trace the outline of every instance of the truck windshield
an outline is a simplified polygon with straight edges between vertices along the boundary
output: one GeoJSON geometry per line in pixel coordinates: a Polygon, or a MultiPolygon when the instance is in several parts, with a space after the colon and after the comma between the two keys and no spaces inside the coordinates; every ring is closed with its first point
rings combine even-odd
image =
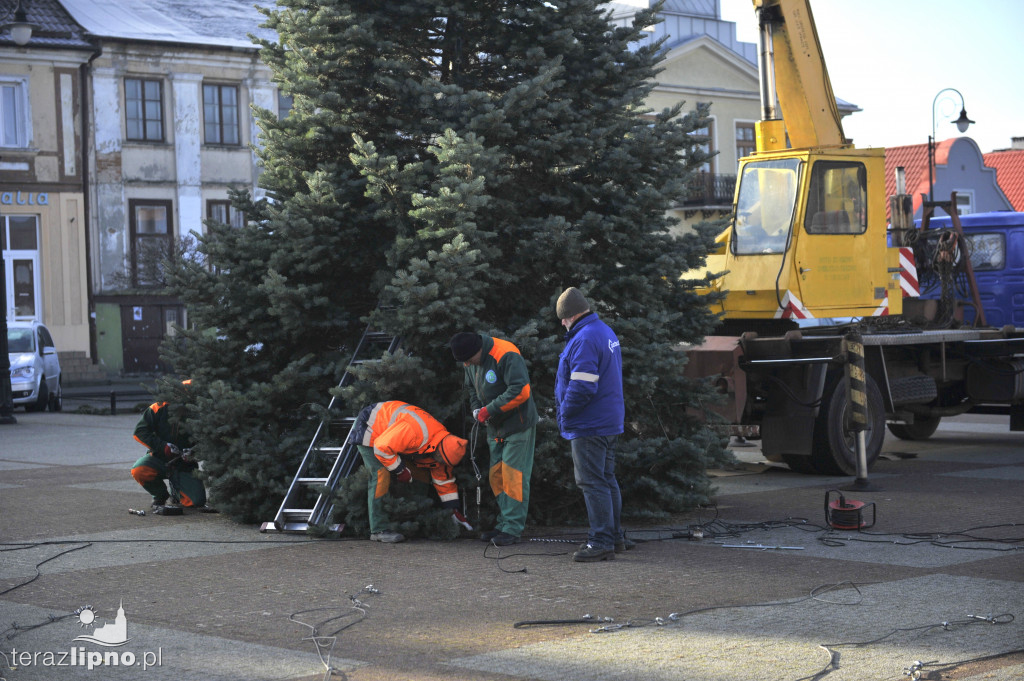
{"type": "Polygon", "coordinates": [[[798,158],[746,163],[741,174],[732,241],[732,252],[737,255],[784,253],[794,214],[797,193],[798,179],[801,163],[798,158]]]}

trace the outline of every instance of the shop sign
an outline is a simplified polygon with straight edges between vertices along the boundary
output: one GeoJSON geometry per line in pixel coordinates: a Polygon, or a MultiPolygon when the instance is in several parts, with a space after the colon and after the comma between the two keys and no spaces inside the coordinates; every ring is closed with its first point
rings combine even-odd
{"type": "Polygon", "coordinates": [[[48,192],[23,192],[19,190],[15,192],[8,191],[0,193],[0,205],[37,205],[44,206],[48,205],[48,192]]]}

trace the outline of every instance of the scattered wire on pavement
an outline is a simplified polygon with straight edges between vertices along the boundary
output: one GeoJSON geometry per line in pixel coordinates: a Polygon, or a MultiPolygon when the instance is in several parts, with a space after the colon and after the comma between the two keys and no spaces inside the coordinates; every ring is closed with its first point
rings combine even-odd
{"type": "MultiPolygon", "coordinates": [[[[894,628],[885,634],[869,640],[840,642],[819,644],[820,648],[828,654],[830,659],[823,669],[814,674],[801,678],[796,681],[818,681],[839,668],[840,652],[834,649],[845,647],[864,647],[876,644],[903,633],[919,632],[923,634],[935,629],[950,631],[956,628],[985,623],[996,625],[1006,625],[1014,621],[1014,614],[1004,613],[999,615],[972,615],[962,620],[950,621],[907,627],[894,628]]],[[[1019,651],[1012,651],[974,659],[942,664],[937,661],[927,662],[915,661],[904,670],[904,675],[914,679],[920,679],[922,669],[928,666],[956,667],[968,663],[1009,655],[1019,651]]]]}
{"type": "MultiPolygon", "coordinates": [[[[342,679],[347,679],[345,672],[331,665],[331,656],[338,639],[339,633],[365,619],[369,606],[354,595],[348,595],[349,603],[347,607],[338,606],[314,608],[294,612],[289,617],[290,621],[310,629],[310,635],[302,638],[303,641],[309,641],[314,644],[318,656],[325,669],[323,680],[328,681],[336,674],[342,679]],[[307,615],[313,613],[335,613],[313,624],[297,619],[300,615],[307,615]],[[322,628],[340,622],[337,627],[328,632],[323,632],[322,628]]],[[[371,584],[364,587],[358,594],[378,595],[382,592],[371,584]]]]}
{"type": "MultiPolygon", "coordinates": [[[[603,625],[590,630],[590,633],[605,633],[617,631],[624,628],[636,628],[650,626],[662,626],[696,614],[725,609],[788,606],[795,605],[810,600],[814,600],[835,605],[858,605],[863,598],[859,588],[862,584],[846,581],[834,584],[827,584],[816,587],[806,596],[796,599],[763,603],[734,604],[707,606],[680,612],[673,612],[664,617],[657,617],[646,619],[632,619],[617,623],[613,618],[602,618],[603,625]],[[856,595],[851,598],[842,600],[826,599],[824,594],[852,589],[856,595]]],[[[533,620],[514,623],[513,628],[522,628],[528,626],[554,626],[564,624],[577,624],[594,622],[590,615],[586,615],[582,618],[575,620],[533,620]]]]}
{"type": "MultiPolygon", "coordinates": [[[[35,575],[28,580],[10,587],[0,592],[1,596],[33,582],[41,576],[40,567],[49,562],[69,553],[86,548],[90,547],[92,542],[60,542],[61,544],[66,543],[80,544],[62,551],[37,563],[34,568],[35,575]]],[[[49,541],[36,544],[29,544],[12,548],[6,548],[1,551],[5,551],[20,550],[42,545],[50,545],[49,541]]],[[[10,546],[7,544],[1,544],[4,546],[10,546]]]]}
{"type": "MultiPolygon", "coordinates": [[[[510,553],[501,556],[501,549],[506,547],[497,547],[493,542],[489,542],[484,546],[483,556],[488,559],[495,560],[498,567],[502,572],[510,574],[521,573],[528,573],[527,567],[512,570],[506,569],[501,565],[501,561],[514,557],[521,556],[532,556],[536,557],[549,556],[560,556],[567,555],[569,551],[551,552],[518,551],[510,553]],[[496,550],[499,555],[488,555],[492,548],[496,550]]],[[[522,546],[522,544],[511,545],[514,546],[522,546]]]]}

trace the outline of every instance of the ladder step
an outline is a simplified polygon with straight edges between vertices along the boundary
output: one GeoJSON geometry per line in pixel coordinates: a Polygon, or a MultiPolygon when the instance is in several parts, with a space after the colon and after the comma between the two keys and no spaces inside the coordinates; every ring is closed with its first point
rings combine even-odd
{"type": "MultiPolygon", "coordinates": [[[[329,492],[333,492],[341,479],[348,477],[362,461],[355,447],[346,442],[341,446],[318,446],[322,436],[326,435],[326,440],[336,442],[336,438],[328,434],[332,428],[346,428],[350,433],[356,422],[355,415],[322,420],[294,477],[273,523],[264,523],[263,532],[271,526],[280,531],[304,531],[312,524],[317,524],[330,517],[333,507],[329,492]],[[312,509],[286,508],[289,504],[309,502],[299,501],[302,497],[292,494],[302,486],[319,486],[324,488],[312,509]],[[312,468],[321,473],[314,463],[320,454],[331,464],[331,470],[327,477],[307,477],[306,473],[312,468]]],[[[367,326],[348,365],[376,364],[381,362],[382,352],[393,352],[401,343],[400,337],[367,326]],[[359,358],[363,356],[377,354],[377,358],[359,358]],[[368,350],[370,342],[374,344],[375,350],[368,350]]],[[[345,387],[354,381],[355,377],[346,370],[338,383],[338,387],[345,387]]],[[[333,409],[338,397],[332,396],[327,410],[333,409]]],[[[392,309],[378,305],[381,310],[392,309]]]]}
{"type": "Polygon", "coordinates": [[[310,508],[309,509],[293,508],[285,508],[280,511],[281,515],[291,516],[295,516],[304,517],[308,518],[314,509],[310,508]]]}

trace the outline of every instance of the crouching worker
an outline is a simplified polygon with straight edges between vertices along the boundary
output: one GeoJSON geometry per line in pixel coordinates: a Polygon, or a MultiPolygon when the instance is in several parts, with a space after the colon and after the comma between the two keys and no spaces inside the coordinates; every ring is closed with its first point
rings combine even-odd
{"type": "Polygon", "coordinates": [[[460,502],[453,470],[466,454],[467,440],[450,434],[441,423],[419,407],[400,401],[387,401],[369,405],[360,412],[348,441],[356,444],[369,473],[368,496],[368,510],[371,540],[389,543],[401,542],[406,537],[393,530],[384,507],[383,497],[388,493],[392,474],[399,482],[408,483],[414,478],[410,466],[427,471],[444,508],[451,510],[453,522],[468,530],[472,528],[459,508],[460,502]]]}
{"type": "MultiPolygon", "coordinates": [[[[167,402],[157,402],[147,408],[134,430],[134,439],[150,450],[134,464],[130,474],[152,497],[152,507],[157,515],[181,515],[181,506],[197,508],[209,512],[213,510],[206,505],[206,493],[203,483],[193,474],[199,465],[190,455],[192,443],[184,424],[185,410],[183,405],[172,405],[167,402]],[[171,484],[169,492],[165,480],[171,484]]],[[[184,380],[183,385],[187,388],[191,382],[184,380]]]]}

